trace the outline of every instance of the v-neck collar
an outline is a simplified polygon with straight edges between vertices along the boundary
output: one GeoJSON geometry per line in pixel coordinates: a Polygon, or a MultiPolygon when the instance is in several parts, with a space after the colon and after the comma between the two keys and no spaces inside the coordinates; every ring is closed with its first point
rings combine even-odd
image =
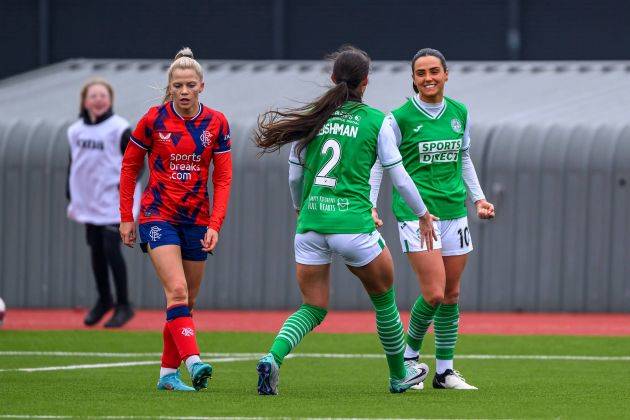
{"type": "Polygon", "coordinates": [[[443,100],[444,105],[441,111],[435,116],[433,116],[424,110],[417,96],[418,95],[414,95],[411,99],[412,102],[417,109],[424,115],[428,118],[434,120],[436,120],[440,118],[444,113],[447,107],[447,101],[443,100]]]}
{"type": "Polygon", "coordinates": [[[203,105],[200,101],[199,105],[199,109],[196,115],[191,118],[186,118],[180,115],[175,109],[173,101],[171,101],[170,104],[171,109],[174,114],[181,119],[185,121],[193,121],[202,114],[203,109],[203,105]]]}

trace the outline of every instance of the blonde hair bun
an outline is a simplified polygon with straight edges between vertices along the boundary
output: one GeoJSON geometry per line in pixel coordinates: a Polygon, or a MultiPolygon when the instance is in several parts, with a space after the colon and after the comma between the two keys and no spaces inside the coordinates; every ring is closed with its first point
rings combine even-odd
{"type": "Polygon", "coordinates": [[[182,57],[187,57],[193,59],[194,59],[194,56],[192,51],[189,47],[185,47],[180,50],[179,50],[174,59],[175,60],[176,60],[182,57]]]}

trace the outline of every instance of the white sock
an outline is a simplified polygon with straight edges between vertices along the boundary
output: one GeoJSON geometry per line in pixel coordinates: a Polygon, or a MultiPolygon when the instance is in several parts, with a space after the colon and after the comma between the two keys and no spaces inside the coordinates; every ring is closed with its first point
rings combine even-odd
{"type": "Polygon", "coordinates": [[[161,367],[160,370],[160,378],[161,378],[169,374],[176,373],[177,371],[177,369],[164,367],[161,367]]]}
{"type": "Polygon", "coordinates": [[[405,350],[404,357],[405,359],[409,359],[419,357],[419,351],[417,351],[413,350],[407,343],[405,350]]]}
{"type": "Polygon", "coordinates": [[[187,358],[185,362],[188,370],[190,373],[193,364],[199,362],[201,362],[199,355],[192,355],[187,358]]]}
{"type": "Polygon", "coordinates": [[[444,360],[436,359],[436,370],[437,374],[441,374],[445,372],[448,368],[449,369],[453,370],[453,360],[444,360]]]}

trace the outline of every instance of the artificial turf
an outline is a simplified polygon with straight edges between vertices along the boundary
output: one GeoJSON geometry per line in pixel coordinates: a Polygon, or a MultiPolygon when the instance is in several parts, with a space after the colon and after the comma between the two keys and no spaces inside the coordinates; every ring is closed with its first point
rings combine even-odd
{"type": "MultiPolygon", "coordinates": [[[[298,357],[286,360],[281,369],[279,395],[274,397],[257,396],[255,360],[231,361],[208,358],[215,371],[208,390],[195,393],[158,392],[155,388],[159,365],[25,372],[11,369],[41,367],[160,360],[158,356],[116,357],[88,356],[8,355],[6,351],[25,352],[93,352],[158,353],[161,349],[161,333],[93,331],[0,331],[0,416],[120,416],[295,417],[466,418],[630,418],[630,337],[506,336],[463,335],[458,341],[457,355],[517,355],[618,357],[614,360],[528,359],[459,359],[454,363],[470,383],[480,387],[478,391],[434,390],[430,384],[434,367],[432,360],[424,358],[432,370],[423,391],[411,391],[396,396],[387,392],[387,369],[384,357],[360,358],[362,354],[380,354],[378,338],[371,334],[312,334],[306,337],[295,353],[357,354],[346,358],[298,357]]],[[[203,352],[230,353],[265,353],[273,339],[273,334],[245,333],[198,333],[198,339],[203,352]]],[[[433,353],[432,336],[428,336],[423,353],[433,353]]],[[[182,371],[183,378],[188,382],[188,375],[182,371]]]]}

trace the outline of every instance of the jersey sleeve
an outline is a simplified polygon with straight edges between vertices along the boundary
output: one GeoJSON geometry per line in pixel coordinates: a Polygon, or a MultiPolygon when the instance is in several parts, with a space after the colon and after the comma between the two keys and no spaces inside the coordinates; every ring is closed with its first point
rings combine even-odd
{"type": "Polygon", "coordinates": [[[139,147],[146,151],[151,150],[152,146],[152,127],[149,122],[149,118],[150,112],[147,112],[140,120],[131,134],[130,141],[137,145],[139,147]]]}
{"type": "Polygon", "coordinates": [[[291,145],[288,162],[295,165],[303,166],[304,165],[300,162],[303,162],[305,151],[305,149],[302,149],[300,156],[298,156],[296,151],[298,142],[293,142],[291,145]]]}
{"type": "Polygon", "coordinates": [[[402,134],[399,126],[396,119],[393,114],[389,114],[386,118],[391,126],[395,137],[397,147],[401,145],[402,139],[402,134]]]}
{"type": "Polygon", "coordinates": [[[229,124],[227,120],[223,114],[220,114],[221,122],[221,127],[220,125],[218,140],[215,145],[213,149],[213,154],[219,154],[229,152],[231,151],[231,141],[229,124]]]}
{"type": "MultiPolygon", "coordinates": [[[[290,193],[293,205],[296,210],[300,210],[301,205],[303,186],[303,166],[302,162],[304,161],[297,156],[296,149],[297,142],[292,142],[289,158],[289,172],[288,177],[290,193]]],[[[303,148],[301,155],[304,156],[304,150],[303,148]]]]}
{"type": "Polygon", "coordinates": [[[386,118],[383,122],[378,135],[377,147],[378,159],[383,167],[386,169],[402,164],[402,157],[396,143],[395,131],[392,128],[390,119],[386,118]]]}
{"type": "Polygon", "coordinates": [[[212,210],[210,218],[209,227],[215,231],[219,232],[226,216],[231,188],[232,176],[232,162],[231,149],[231,143],[229,126],[227,121],[224,116],[220,113],[221,123],[218,140],[213,149],[213,160],[214,166],[212,178],[213,186],[213,197],[212,210]]]}
{"type": "Polygon", "coordinates": [[[470,135],[470,117],[468,113],[467,114],[464,132],[462,140],[462,150],[465,151],[469,149],[470,147],[470,140],[471,142],[470,135]]]}
{"type": "Polygon", "coordinates": [[[127,148],[123,157],[120,176],[119,191],[119,198],[120,202],[119,209],[121,217],[121,222],[133,222],[134,193],[138,175],[144,164],[144,157],[146,153],[146,149],[142,148],[133,141],[127,148]]]}

